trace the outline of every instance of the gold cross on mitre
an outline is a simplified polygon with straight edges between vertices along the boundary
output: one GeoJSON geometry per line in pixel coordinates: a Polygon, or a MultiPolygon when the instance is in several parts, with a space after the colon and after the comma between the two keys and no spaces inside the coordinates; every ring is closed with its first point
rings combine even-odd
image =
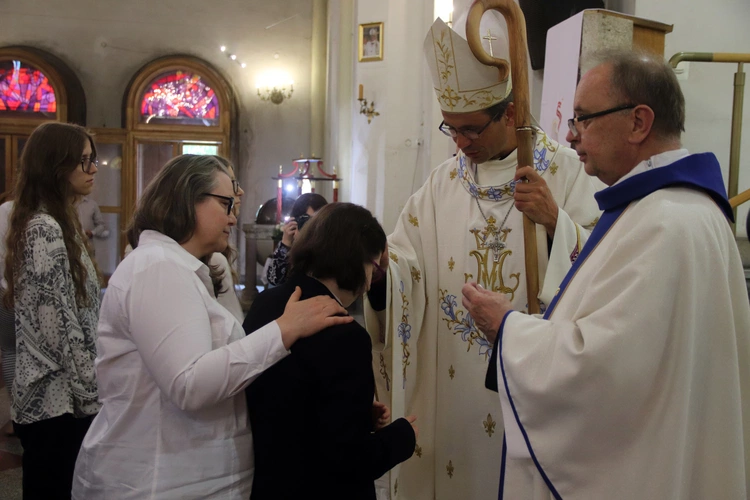
{"type": "Polygon", "coordinates": [[[497,40],[497,38],[492,36],[490,29],[487,30],[487,35],[481,38],[484,40],[488,40],[489,49],[489,53],[491,57],[494,57],[492,45],[492,41],[497,40]]]}

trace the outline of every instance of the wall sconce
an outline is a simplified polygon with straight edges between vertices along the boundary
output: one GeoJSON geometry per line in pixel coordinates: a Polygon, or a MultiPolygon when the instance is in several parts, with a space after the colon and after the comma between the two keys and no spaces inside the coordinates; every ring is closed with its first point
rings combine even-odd
{"type": "Polygon", "coordinates": [[[287,73],[280,71],[269,71],[260,76],[256,82],[257,93],[260,99],[264,101],[270,100],[273,104],[280,104],[286,99],[291,98],[293,91],[293,82],[287,73]]]}
{"type": "Polygon", "coordinates": [[[370,124],[373,117],[381,115],[375,110],[374,105],[374,101],[370,103],[368,108],[368,102],[363,96],[363,85],[359,83],[359,94],[357,99],[360,103],[360,114],[366,115],[368,120],[368,124],[370,124]]]}
{"type": "Polygon", "coordinates": [[[444,20],[446,24],[450,27],[452,27],[453,21],[453,10],[454,12],[453,0],[436,0],[434,7],[434,18],[437,19],[438,17],[444,20]]]}

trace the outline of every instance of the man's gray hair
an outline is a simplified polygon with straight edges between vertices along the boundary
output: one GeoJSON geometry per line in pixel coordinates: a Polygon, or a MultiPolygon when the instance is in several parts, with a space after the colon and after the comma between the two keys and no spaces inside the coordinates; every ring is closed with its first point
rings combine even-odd
{"type": "Polygon", "coordinates": [[[606,50],[595,53],[593,57],[595,65],[607,64],[612,66],[610,95],[618,100],[617,104],[646,105],[652,109],[655,115],[652,130],[664,139],[679,138],[684,129],[685,115],[685,99],[673,69],[660,57],[642,52],[629,50],[606,50]]]}

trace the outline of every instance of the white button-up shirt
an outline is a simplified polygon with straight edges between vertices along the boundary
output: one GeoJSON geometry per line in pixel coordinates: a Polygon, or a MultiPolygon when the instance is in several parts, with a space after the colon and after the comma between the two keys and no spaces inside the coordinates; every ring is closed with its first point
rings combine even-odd
{"type": "Polygon", "coordinates": [[[252,442],[243,389],[262,372],[288,354],[282,343],[280,331],[275,321],[246,337],[238,320],[215,300],[208,268],[173,240],[155,231],[143,231],[139,245],[118,267],[110,280],[102,305],[98,330],[96,367],[102,408],[87,434],[77,460],[73,490],[75,499],[243,499],[250,497],[253,470],[252,442]]]}

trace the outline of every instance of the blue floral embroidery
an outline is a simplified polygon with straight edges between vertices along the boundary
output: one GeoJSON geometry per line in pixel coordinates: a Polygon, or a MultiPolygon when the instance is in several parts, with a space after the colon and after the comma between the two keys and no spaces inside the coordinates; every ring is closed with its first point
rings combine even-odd
{"type": "Polygon", "coordinates": [[[488,198],[494,201],[498,201],[502,199],[503,195],[503,193],[498,188],[493,186],[494,187],[490,187],[487,191],[486,194],[488,198]]]}
{"type": "Polygon", "coordinates": [[[402,339],[401,345],[402,347],[402,372],[403,378],[402,387],[405,389],[407,378],[407,367],[410,363],[409,360],[410,354],[408,342],[411,336],[411,325],[409,325],[408,320],[409,315],[408,310],[409,302],[406,296],[405,291],[404,282],[400,280],[400,285],[399,287],[402,299],[402,316],[401,321],[397,329],[397,336],[402,339]]]}
{"type": "MultiPolygon", "coordinates": [[[[469,162],[465,155],[459,153],[457,157],[458,163],[458,175],[462,183],[472,196],[481,199],[485,199],[493,201],[501,201],[507,197],[512,197],[515,191],[516,181],[511,181],[501,185],[490,187],[486,189],[480,189],[475,183],[470,173],[469,166],[469,162]]],[[[547,158],[548,152],[555,153],[557,149],[549,140],[543,132],[539,129],[537,142],[533,153],[534,159],[534,167],[539,174],[541,174],[549,169],[553,158],[547,158]]]]}
{"type": "Polygon", "coordinates": [[[444,290],[440,290],[441,299],[440,306],[447,318],[441,318],[447,323],[448,327],[454,335],[460,334],[462,340],[469,344],[467,352],[475,342],[479,348],[479,356],[485,356],[485,360],[488,360],[492,352],[492,346],[476,326],[474,321],[470,314],[465,314],[463,310],[457,308],[456,295],[449,294],[444,290]]]}
{"type": "Polygon", "coordinates": [[[540,173],[546,171],[550,164],[550,160],[546,160],[547,148],[543,148],[541,149],[535,149],[534,152],[535,169],[540,173]]]}
{"type": "Polygon", "coordinates": [[[405,343],[407,343],[411,336],[411,325],[410,325],[406,323],[401,323],[397,329],[398,333],[398,337],[402,338],[405,343]]]}

